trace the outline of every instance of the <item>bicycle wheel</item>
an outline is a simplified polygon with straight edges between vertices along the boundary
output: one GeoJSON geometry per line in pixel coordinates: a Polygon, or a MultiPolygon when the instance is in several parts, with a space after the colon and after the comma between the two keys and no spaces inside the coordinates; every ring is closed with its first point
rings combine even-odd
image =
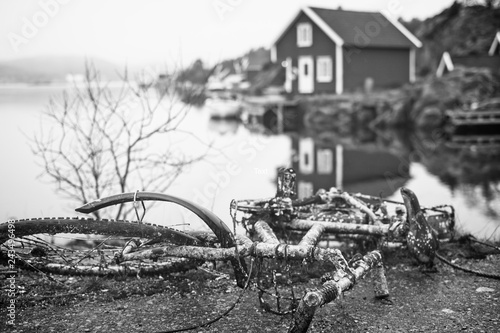
{"type": "MultiPolygon", "coordinates": [[[[75,210],[83,213],[90,213],[109,206],[130,202],[138,203],[136,202],[152,201],[169,202],[177,204],[189,210],[199,217],[212,231],[218,239],[221,247],[226,248],[236,247],[236,242],[233,234],[224,222],[212,212],[199,205],[187,200],[177,197],[160,193],[148,192],[138,192],[124,193],[103,198],[89,203],[75,210]]],[[[247,275],[247,270],[246,263],[238,258],[229,259],[233,267],[236,281],[238,286],[243,289],[247,275]]]]}
{"type": "Polygon", "coordinates": [[[125,249],[140,246],[150,240],[178,245],[209,246],[207,242],[189,234],[163,226],[122,220],[95,219],[74,217],[72,218],[41,218],[11,221],[0,224],[0,243],[2,247],[2,261],[7,263],[9,269],[20,267],[61,274],[96,275],[166,273],[196,267],[201,261],[179,258],[165,258],[157,261],[147,260],[117,264],[114,259],[116,253],[122,253],[125,249]],[[132,238],[134,243],[127,244],[132,238]],[[99,235],[91,238],[87,235],[99,235]]]}
{"type": "MultiPolygon", "coordinates": [[[[56,253],[58,257],[47,260],[25,258],[18,257],[29,266],[59,273],[92,274],[104,275],[114,272],[135,271],[130,268],[130,264],[118,266],[110,265],[117,249],[113,248],[107,256],[105,247],[109,244],[112,237],[114,242],[119,237],[135,237],[146,238],[150,241],[156,242],[166,240],[175,245],[192,245],[204,247],[217,245],[212,238],[197,234],[197,237],[173,229],[152,224],[123,221],[85,219],[76,218],[44,218],[46,219],[23,220],[7,223],[1,226],[0,244],[4,243],[11,235],[18,241],[9,242],[11,246],[16,245],[21,253],[25,254],[24,248],[30,246],[29,255],[44,259],[46,255],[37,255],[37,250],[43,254],[47,254],[47,248],[52,253],[56,253]],[[51,246],[46,240],[35,236],[40,233],[53,235],[69,233],[74,234],[97,234],[107,236],[107,238],[99,239],[93,241],[96,245],[86,252],[80,253],[71,260],[67,260],[67,254],[59,253],[69,251],[73,254],[77,251],[74,247],[59,249],[55,246],[51,246]],[[89,262],[87,266],[82,266],[81,262],[89,262]],[[59,263],[53,263],[57,258],[59,263]]],[[[202,207],[184,199],[168,195],[149,192],[136,192],[116,195],[99,199],[76,209],[76,211],[83,213],[90,213],[105,207],[130,202],[156,201],[171,202],[186,208],[197,215],[212,231],[220,247],[227,248],[236,247],[234,236],[224,222],[214,214],[202,207]]],[[[246,267],[245,262],[235,258],[230,259],[238,286],[244,287],[246,276],[246,267]]],[[[148,259],[140,259],[138,270],[154,272],[161,266],[156,259],[152,262],[148,259]]],[[[139,242],[141,246],[152,242],[139,242]]],[[[122,246],[122,253],[126,249],[122,246]]],[[[174,261],[185,260],[181,258],[174,261]]]]}

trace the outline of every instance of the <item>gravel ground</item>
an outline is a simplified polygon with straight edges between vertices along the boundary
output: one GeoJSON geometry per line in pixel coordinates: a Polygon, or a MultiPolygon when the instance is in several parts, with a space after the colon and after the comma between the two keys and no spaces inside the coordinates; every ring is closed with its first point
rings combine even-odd
{"type": "MultiPolygon", "coordinates": [[[[63,284],[52,283],[38,273],[24,273],[16,279],[16,284],[24,288],[24,294],[17,296],[15,326],[6,326],[7,314],[6,280],[2,281],[2,293],[0,315],[0,332],[161,332],[193,325],[215,318],[234,303],[241,291],[230,278],[217,279],[213,275],[197,270],[183,273],[177,273],[165,278],[135,278],[117,279],[105,278],[57,277],[63,284]]],[[[387,277],[391,294],[388,300],[376,300],[373,296],[373,287],[369,275],[351,290],[345,293],[343,299],[324,306],[318,310],[308,332],[500,332],[500,281],[481,277],[458,271],[441,263],[437,265],[437,273],[426,273],[400,251],[386,255],[387,277]]],[[[265,312],[260,308],[255,287],[244,292],[242,299],[229,314],[210,326],[196,329],[191,332],[287,332],[291,316],[278,316],[265,312]]],[[[459,259],[458,263],[490,272],[500,273],[500,255],[489,255],[484,259],[459,259]]],[[[306,269],[303,274],[308,275],[296,284],[299,291],[319,285],[317,274],[308,274],[306,269]]]]}

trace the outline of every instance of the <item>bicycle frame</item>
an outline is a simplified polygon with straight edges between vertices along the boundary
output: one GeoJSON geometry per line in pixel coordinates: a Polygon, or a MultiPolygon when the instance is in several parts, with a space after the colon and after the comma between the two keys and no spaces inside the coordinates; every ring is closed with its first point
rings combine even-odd
{"type": "MultiPolygon", "coordinates": [[[[301,261],[306,260],[333,264],[335,268],[320,288],[307,292],[300,302],[297,311],[296,310],[288,332],[306,332],[317,308],[336,299],[345,291],[353,287],[358,279],[362,278],[370,271],[375,270],[374,281],[376,297],[385,297],[389,295],[381,253],[377,250],[369,252],[359,259],[349,264],[340,251],[336,249],[324,248],[316,246],[323,233],[329,231],[325,223],[314,223],[305,227],[308,231],[297,245],[286,244],[281,242],[266,221],[259,221],[253,225],[259,239],[256,243],[244,235],[233,235],[227,226],[216,216],[202,207],[183,199],[167,195],[147,192],[135,192],[106,197],[77,208],[79,212],[88,213],[112,205],[128,202],[140,202],[150,200],[155,200],[176,203],[192,211],[202,219],[214,232],[221,243],[222,248],[208,248],[190,245],[169,245],[145,250],[135,247],[128,246],[126,251],[119,253],[116,258],[117,262],[145,259],[153,259],[164,256],[206,260],[228,260],[232,263],[238,286],[243,287],[240,282],[248,279],[244,258],[250,257],[259,259],[270,258],[281,260],[301,261]]],[[[381,227],[372,226],[381,230],[381,227]]]]}
{"type": "MultiPolygon", "coordinates": [[[[381,239],[404,241],[409,234],[412,223],[428,222],[422,213],[415,195],[410,190],[404,190],[405,202],[410,201],[406,216],[401,210],[391,217],[383,206],[386,202],[400,205],[404,203],[386,201],[359,194],[351,194],[333,189],[328,192],[322,190],[313,196],[300,200],[291,199],[295,193],[295,177],[292,168],[279,171],[277,195],[269,200],[243,200],[230,202],[233,222],[237,223],[236,213],[241,212],[250,216],[246,220],[256,238],[251,239],[245,235],[233,234],[227,225],[217,216],[203,207],[184,199],[168,195],[149,192],[136,192],[119,194],[99,199],[76,209],[80,213],[90,213],[109,206],[130,202],[134,203],[138,221],[131,224],[124,224],[131,234],[153,240],[160,234],[154,231],[155,226],[142,222],[145,212],[144,201],[158,201],[174,203],[186,208],[200,217],[214,233],[221,247],[217,247],[192,233],[186,234],[166,228],[166,239],[171,239],[171,244],[144,248],[154,242],[138,243],[133,239],[126,244],[121,251],[113,253],[116,264],[147,259],[155,260],[161,257],[173,257],[209,261],[230,261],[233,267],[237,286],[246,289],[251,273],[247,269],[245,258],[264,259],[275,259],[281,261],[307,261],[333,265],[333,270],[322,277],[322,284],[320,288],[307,291],[294,312],[289,332],[306,332],[318,307],[335,300],[371,270],[375,289],[375,297],[382,298],[389,296],[382,255],[379,248],[381,239]],[[319,247],[318,243],[322,237],[329,234],[370,236],[377,239],[377,249],[348,261],[338,249],[319,247]],[[303,235],[296,244],[288,244],[280,240],[275,233],[278,226],[287,230],[300,231],[303,235]],[[140,217],[137,208],[138,203],[143,204],[144,214],[140,217]],[[364,201],[375,199],[381,204],[376,207],[364,201]],[[420,215],[418,221],[412,218],[417,209],[420,215]],[[142,227],[149,228],[147,233],[140,232],[142,227]]],[[[53,219],[49,233],[64,232],[71,228],[73,219],[53,219]]],[[[76,220],[80,228],[96,231],[106,231],[106,220],[92,220],[92,225],[76,220]]],[[[454,222],[453,207],[448,212],[444,206],[427,208],[446,217],[447,226],[453,227],[454,222]]],[[[44,232],[43,225],[24,222],[27,235],[44,232]]],[[[424,251],[429,250],[424,243],[424,251]]]]}
{"type": "MultiPolygon", "coordinates": [[[[317,194],[303,199],[292,199],[295,194],[295,172],[291,169],[282,169],[278,171],[277,192],[275,198],[252,200],[232,200],[231,205],[231,213],[234,222],[241,223],[248,230],[255,222],[263,218],[273,227],[294,231],[306,231],[318,223],[323,224],[327,233],[337,235],[367,235],[375,237],[383,237],[388,240],[401,242],[406,240],[409,227],[408,214],[404,215],[403,206],[407,209],[405,203],[373,197],[361,194],[353,194],[341,191],[332,187],[328,192],[320,189],[317,194]],[[387,211],[387,204],[396,205],[396,214],[390,215],[387,211]],[[373,202],[380,207],[374,209],[366,202],[373,202]],[[245,214],[239,221],[236,216],[238,212],[245,214]]],[[[455,217],[454,208],[448,204],[432,207],[422,207],[422,211],[429,212],[427,218],[431,223],[434,230],[442,238],[451,237],[455,223],[455,217]]]]}

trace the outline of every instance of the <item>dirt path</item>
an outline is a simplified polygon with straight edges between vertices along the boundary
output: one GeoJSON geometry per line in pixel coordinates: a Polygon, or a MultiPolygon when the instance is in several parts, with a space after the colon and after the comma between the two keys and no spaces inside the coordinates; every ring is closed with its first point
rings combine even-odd
{"type": "MultiPolygon", "coordinates": [[[[24,286],[25,293],[17,298],[15,327],[5,325],[7,315],[5,289],[2,293],[0,315],[0,332],[158,332],[192,325],[216,317],[235,301],[240,291],[231,279],[217,279],[213,276],[200,271],[191,271],[172,275],[165,279],[153,278],[128,278],[123,281],[103,278],[62,278],[64,285],[50,282],[33,273],[25,274],[16,281],[18,285],[24,286]],[[75,292],[66,296],[56,296],[75,292]]],[[[386,260],[388,280],[391,294],[390,301],[374,300],[370,277],[360,281],[341,301],[326,305],[318,311],[308,332],[500,332],[500,281],[480,277],[460,272],[438,263],[438,273],[422,273],[410,258],[395,254],[386,260]]],[[[290,322],[290,316],[277,316],[263,312],[258,303],[257,293],[254,289],[246,292],[241,301],[230,314],[207,328],[193,330],[193,332],[286,332],[290,322]]],[[[461,259],[460,263],[492,272],[500,273],[500,255],[490,255],[484,260],[461,259]]],[[[319,282],[316,277],[301,286],[307,288],[317,286],[319,282]]],[[[2,288],[7,285],[3,279],[2,288]]]]}

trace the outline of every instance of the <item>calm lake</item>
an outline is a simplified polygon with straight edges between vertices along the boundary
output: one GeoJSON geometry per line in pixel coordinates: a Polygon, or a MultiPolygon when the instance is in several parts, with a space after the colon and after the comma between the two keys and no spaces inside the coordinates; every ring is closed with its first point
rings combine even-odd
{"type": "MultiPolygon", "coordinates": [[[[356,140],[319,144],[314,139],[293,135],[266,135],[254,132],[235,121],[211,120],[205,109],[192,108],[182,127],[196,134],[202,142],[213,142],[214,148],[204,160],[189,167],[169,188],[168,194],[176,195],[206,206],[232,226],[229,211],[229,204],[232,199],[254,199],[274,196],[276,189],[275,181],[277,167],[292,166],[299,172],[299,193],[305,196],[318,189],[318,181],[325,188],[341,184],[344,190],[382,196],[400,202],[399,188],[403,186],[413,189],[424,206],[450,204],[455,207],[457,214],[457,229],[489,240],[500,240],[500,193],[499,176],[496,172],[499,161],[498,157],[490,156],[486,159],[475,155],[429,147],[417,137],[410,138],[382,133],[360,143],[356,140]],[[331,160],[341,156],[343,161],[339,180],[339,166],[331,160]],[[307,152],[313,152],[317,159],[314,164],[307,152]]],[[[0,195],[0,220],[48,216],[75,216],[74,209],[79,204],[68,200],[58,194],[56,186],[39,177],[43,169],[32,153],[29,144],[32,137],[43,127],[49,126],[41,120],[41,116],[50,98],[60,96],[67,85],[32,86],[24,85],[0,85],[0,154],[3,162],[0,167],[0,180],[2,191],[0,195]]],[[[191,223],[185,212],[166,206],[147,214],[146,220],[161,224],[162,214],[170,219],[178,219],[180,223],[191,223]]],[[[189,151],[197,148],[193,142],[180,143],[183,150],[189,151]]]]}

